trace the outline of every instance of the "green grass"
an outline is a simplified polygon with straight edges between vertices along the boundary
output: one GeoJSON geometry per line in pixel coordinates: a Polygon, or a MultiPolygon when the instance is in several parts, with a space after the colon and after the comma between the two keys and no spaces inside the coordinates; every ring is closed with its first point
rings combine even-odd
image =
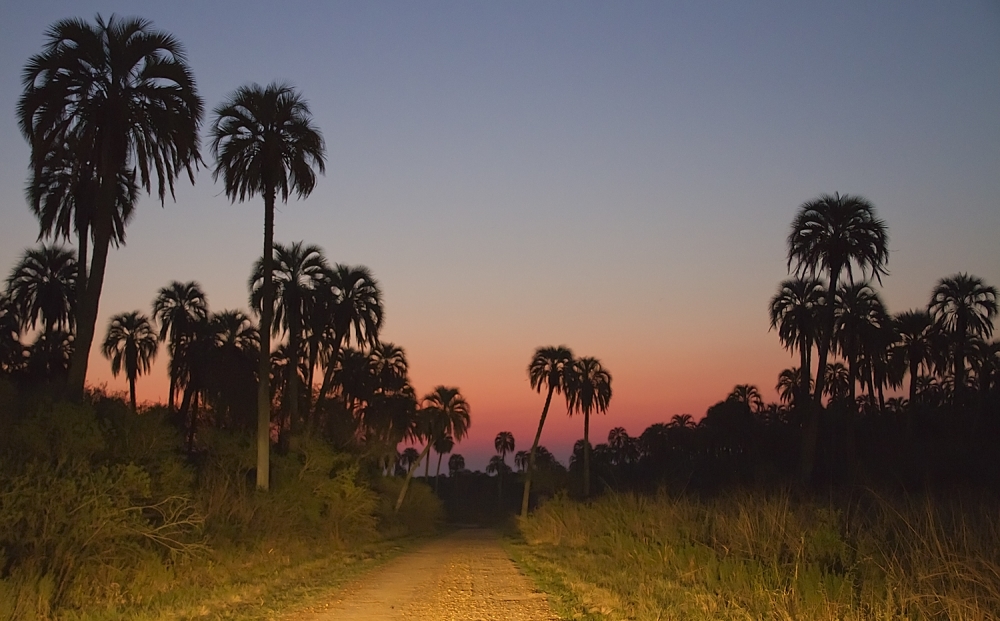
{"type": "Polygon", "coordinates": [[[770,495],[743,493],[710,501],[682,498],[610,495],[585,505],[557,497],[520,524],[523,539],[508,542],[510,553],[540,588],[553,594],[553,604],[565,618],[624,619],[859,619],[947,619],[975,621],[1000,618],[1000,513],[995,499],[976,500],[903,498],[890,501],[868,492],[837,501],[796,500],[787,494],[770,495]]]}

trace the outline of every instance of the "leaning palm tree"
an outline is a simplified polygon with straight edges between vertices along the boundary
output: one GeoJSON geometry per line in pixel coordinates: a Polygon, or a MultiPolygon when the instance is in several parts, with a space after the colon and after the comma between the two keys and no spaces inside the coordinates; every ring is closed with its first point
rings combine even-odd
{"type": "Polygon", "coordinates": [[[152,306],[153,317],[159,322],[160,328],[158,336],[160,342],[167,342],[171,361],[169,372],[170,380],[168,396],[168,412],[174,412],[179,370],[173,360],[182,347],[182,341],[198,323],[206,320],[208,316],[208,308],[206,296],[197,282],[182,283],[174,281],[159,290],[152,306]]]}
{"type": "MultiPolygon", "coordinates": [[[[273,250],[272,281],[274,286],[273,335],[277,335],[279,327],[288,332],[288,348],[289,358],[287,384],[288,406],[291,430],[296,432],[299,422],[299,373],[295,371],[300,367],[299,354],[302,349],[304,325],[310,321],[310,316],[316,308],[317,291],[324,280],[328,269],[325,257],[318,246],[296,242],[288,246],[276,243],[273,250]]],[[[258,259],[254,266],[251,282],[251,305],[259,314],[263,301],[263,259],[258,259]]]]}
{"type": "Polygon", "coordinates": [[[232,200],[242,201],[259,194],[264,199],[264,235],[261,292],[262,297],[260,329],[261,349],[258,392],[257,467],[257,487],[268,489],[270,404],[269,363],[274,296],[272,277],[274,214],[275,202],[279,194],[285,203],[293,192],[303,199],[311,193],[316,183],[316,171],[325,172],[323,137],[312,122],[309,109],[303,98],[288,85],[272,83],[264,88],[256,84],[240,87],[214,111],[215,119],[212,129],[212,150],[216,160],[213,177],[223,179],[227,196],[232,200]]]}
{"type": "Polygon", "coordinates": [[[49,334],[58,331],[71,332],[75,326],[77,264],[73,253],[60,247],[43,245],[36,249],[27,249],[6,280],[7,294],[19,320],[21,329],[33,329],[41,319],[43,333],[49,334]]]}
{"type": "Polygon", "coordinates": [[[589,424],[591,412],[606,413],[612,394],[611,375],[596,358],[584,357],[574,361],[568,374],[566,390],[568,411],[571,416],[575,412],[582,413],[584,417],[583,460],[584,465],[583,494],[585,498],[590,496],[590,459],[589,424]]]}
{"type": "Polygon", "coordinates": [[[436,439],[448,435],[452,436],[455,442],[459,442],[465,437],[471,423],[469,405],[457,388],[439,386],[424,397],[418,425],[418,434],[425,442],[425,447],[415,463],[411,464],[395,506],[395,511],[398,512],[403,502],[412,476],[422,460],[426,459],[432,446],[436,439]]]}
{"type": "Polygon", "coordinates": [[[819,339],[822,310],[826,301],[826,289],[818,278],[795,278],[783,281],[779,286],[778,292],[772,298],[769,305],[770,327],[778,330],[779,339],[785,348],[791,350],[798,349],[800,356],[800,376],[797,389],[803,397],[802,402],[810,393],[811,379],[810,372],[812,347],[819,339]]]}
{"type": "Polygon", "coordinates": [[[557,392],[565,392],[567,374],[573,362],[573,355],[569,348],[562,346],[557,347],[541,347],[536,349],[528,368],[528,374],[531,388],[541,392],[544,388],[548,390],[538,426],[529,455],[527,471],[525,479],[520,516],[527,518],[531,484],[536,462],[536,453],[553,394],[557,392]]]}
{"type": "MultiPolygon", "coordinates": [[[[788,269],[801,277],[825,274],[827,278],[827,291],[837,292],[842,273],[846,272],[853,283],[855,266],[864,274],[872,273],[880,282],[881,275],[886,274],[885,265],[888,260],[888,235],[885,223],[875,216],[875,207],[863,197],[837,194],[823,195],[802,205],[793,221],[788,238],[788,269]]],[[[827,358],[831,348],[835,321],[834,304],[825,304],[825,319],[821,324],[821,337],[818,342],[818,363],[813,398],[813,406],[809,408],[805,429],[802,435],[802,452],[800,476],[805,481],[812,476],[819,431],[819,409],[825,388],[827,358]]]]}
{"type": "Polygon", "coordinates": [[[72,396],[82,397],[95,329],[109,246],[116,235],[116,218],[122,221],[119,187],[120,175],[131,176],[149,193],[155,176],[157,180],[157,193],[162,203],[182,170],[186,170],[191,181],[200,158],[198,132],[204,110],[181,45],[169,34],[153,30],[150,22],[138,18],[97,18],[93,24],[77,19],[61,20],[49,28],[43,52],[30,58],[23,73],[24,90],[18,105],[19,127],[31,146],[32,185],[43,184],[46,159],[55,150],[69,150],[76,155],[81,179],[99,179],[89,217],[93,249],[85,287],[81,292],[77,312],[77,335],[67,384],[72,396]]]}
{"type": "Polygon", "coordinates": [[[138,311],[114,315],[110,321],[106,337],[102,346],[102,354],[111,361],[112,374],[117,377],[123,369],[129,382],[131,409],[136,412],[136,398],[135,383],[138,376],[149,372],[152,361],[156,355],[158,343],[155,331],[148,318],[138,311]]]}
{"type": "Polygon", "coordinates": [[[966,352],[971,338],[990,338],[993,329],[992,320],[998,313],[997,288],[985,284],[981,278],[964,273],[960,273],[946,278],[942,278],[934,288],[928,310],[937,326],[952,336],[953,346],[953,359],[951,363],[955,386],[955,398],[957,403],[964,404],[966,388],[966,352]]]}

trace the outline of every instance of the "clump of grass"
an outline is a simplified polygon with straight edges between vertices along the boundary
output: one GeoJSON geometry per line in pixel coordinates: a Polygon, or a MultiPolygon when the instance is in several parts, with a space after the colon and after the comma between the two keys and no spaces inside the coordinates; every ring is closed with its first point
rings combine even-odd
{"type": "Polygon", "coordinates": [[[779,619],[995,619],[1000,613],[1000,531],[996,501],[919,498],[886,499],[868,492],[859,496],[822,502],[794,498],[788,493],[758,494],[746,492],[710,500],[613,494],[585,505],[557,496],[520,524],[525,543],[523,554],[542,566],[559,569],[563,583],[609,592],[618,603],[607,616],[611,618],[658,619],[672,616],[696,619],[774,618],[779,619]]]}

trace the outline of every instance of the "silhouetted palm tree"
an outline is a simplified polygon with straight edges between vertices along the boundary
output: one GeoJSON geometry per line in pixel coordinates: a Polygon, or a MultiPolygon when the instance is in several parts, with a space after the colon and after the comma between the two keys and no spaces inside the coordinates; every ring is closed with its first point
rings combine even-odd
{"type": "MultiPolygon", "coordinates": [[[[292,432],[296,431],[299,423],[299,406],[298,402],[300,378],[298,372],[292,372],[300,367],[299,354],[303,349],[304,324],[311,320],[310,316],[316,309],[316,297],[321,284],[326,280],[328,268],[320,247],[297,242],[287,246],[275,244],[273,249],[272,280],[274,288],[273,335],[277,335],[280,326],[288,333],[288,349],[289,359],[287,383],[288,407],[292,432]]],[[[263,259],[258,259],[254,266],[251,282],[251,304],[259,314],[263,301],[263,259]]]]}
{"type": "Polygon", "coordinates": [[[528,368],[529,381],[532,389],[540,392],[544,389],[548,390],[538,426],[530,452],[522,499],[521,518],[527,518],[531,484],[536,462],[536,453],[553,394],[565,391],[567,373],[573,362],[572,352],[565,346],[557,347],[543,347],[536,349],[528,368]]]}
{"type": "Polygon", "coordinates": [[[156,354],[158,343],[155,332],[147,317],[138,311],[114,315],[110,321],[105,339],[102,346],[102,354],[111,361],[112,374],[116,377],[123,369],[129,382],[131,409],[136,412],[136,400],[135,383],[138,376],[149,372],[151,363],[156,354]]]}
{"type": "Polygon", "coordinates": [[[216,118],[212,128],[212,150],[216,160],[213,175],[214,179],[223,178],[227,197],[242,201],[259,194],[264,199],[264,242],[262,255],[261,310],[260,336],[261,342],[258,395],[257,464],[257,487],[268,489],[270,404],[269,363],[274,294],[272,279],[274,208],[278,194],[285,203],[293,192],[302,198],[311,194],[316,182],[316,171],[325,172],[323,137],[312,122],[309,109],[303,98],[289,86],[273,83],[265,87],[254,84],[238,88],[214,113],[216,118]]]}
{"type": "Polygon", "coordinates": [[[0,373],[11,375],[21,370],[25,362],[26,349],[20,340],[20,328],[21,322],[15,306],[6,291],[1,291],[0,296],[0,373]]]}
{"type": "Polygon", "coordinates": [[[529,457],[529,451],[521,450],[516,453],[514,458],[515,466],[519,472],[524,472],[527,468],[529,457]]]}
{"type": "Polygon", "coordinates": [[[764,405],[763,400],[758,388],[753,385],[744,384],[742,385],[736,385],[727,398],[732,401],[745,405],[751,413],[758,413],[763,409],[764,405]]]}
{"type": "Polygon", "coordinates": [[[208,315],[208,308],[206,296],[197,282],[182,283],[174,281],[159,290],[152,307],[153,317],[159,322],[160,328],[158,337],[161,342],[167,342],[171,361],[169,370],[170,382],[168,397],[168,410],[173,414],[178,380],[178,369],[174,359],[182,346],[182,341],[198,322],[204,321],[208,315]]]}
{"type": "Polygon", "coordinates": [[[584,466],[583,489],[584,498],[590,495],[590,460],[589,421],[591,412],[606,413],[612,395],[611,376],[596,358],[584,357],[574,361],[568,373],[566,391],[568,411],[571,416],[575,411],[584,415],[583,462],[584,466]]]}
{"type": "Polygon", "coordinates": [[[443,455],[451,452],[456,444],[451,435],[445,435],[436,439],[433,444],[433,448],[439,457],[437,464],[435,478],[435,493],[439,491],[440,468],[443,455]]]}
{"type": "Polygon", "coordinates": [[[449,459],[448,465],[449,469],[449,476],[453,477],[465,469],[465,458],[460,454],[453,454],[449,459]]]}
{"type": "Polygon", "coordinates": [[[204,110],[180,44],[170,35],[153,30],[148,20],[112,17],[105,22],[99,15],[93,24],[75,18],[58,22],[49,29],[43,52],[30,58],[23,74],[24,92],[18,104],[19,125],[31,148],[32,185],[43,184],[46,159],[53,151],[70,149],[80,161],[80,177],[100,179],[91,219],[93,251],[85,289],[81,293],[77,310],[77,338],[68,382],[72,395],[82,396],[95,328],[109,245],[114,237],[119,198],[119,174],[132,175],[148,193],[155,175],[161,203],[183,169],[193,182],[193,168],[200,160],[198,130],[204,110]]]}
{"type": "Polygon", "coordinates": [[[826,302],[826,289],[818,278],[795,278],[783,281],[779,286],[779,290],[771,300],[769,310],[771,330],[777,328],[780,341],[786,349],[799,349],[800,359],[798,389],[805,398],[809,395],[812,382],[810,373],[812,345],[818,341],[821,330],[823,308],[826,302]]]}
{"type": "Polygon", "coordinates": [[[921,366],[929,367],[933,358],[933,322],[929,313],[921,310],[912,310],[897,314],[892,318],[896,339],[889,349],[890,364],[896,370],[894,374],[900,381],[904,372],[909,372],[909,403],[914,404],[917,400],[917,386],[921,366]]]}
{"type": "Polygon", "coordinates": [[[398,463],[404,471],[408,472],[412,465],[414,465],[419,458],[419,453],[414,447],[408,447],[403,450],[398,459],[398,463]]]}
{"type": "Polygon", "coordinates": [[[826,371],[824,384],[826,388],[824,394],[830,397],[831,401],[840,401],[850,399],[850,389],[851,375],[848,368],[839,362],[835,362],[827,366],[826,371]]]}
{"type": "MultiPolygon", "coordinates": [[[[506,467],[505,458],[506,454],[513,452],[515,447],[515,440],[513,434],[508,431],[501,431],[495,438],[494,446],[501,459],[502,464],[506,467]]],[[[501,470],[501,476],[499,481],[498,496],[502,501],[503,470],[501,470]]]]}
{"type": "Polygon", "coordinates": [[[328,275],[328,280],[319,292],[320,317],[324,318],[322,325],[314,326],[313,333],[319,339],[314,344],[314,351],[318,351],[321,346],[325,347],[326,370],[319,394],[319,400],[324,399],[333,382],[334,364],[342,347],[351,344],[352,338],[359,348],[365,346],[372,348],[377,345],[383,317],[382,294],[378,283],[367,267],[338,265],[328,275]]]}
{"type": "Polygon", "coordinates": [[[848,396],[852,404],[856,398],[856,383],[862,379],[858,368],[859,358],[864,354],[866,349],[885,349],[877,346],[871,348],[871,341],[881,327],[888,323],[888,315],[880,296],[868,282],[858,282],[839,288],[835,303],[835,320],[834,335],[835,343],[840,353],[848,363],[849,381],[848,396]]]}
{"type": "MultiPolygon", "coordinates": [[[[853,266],[857,266],[863,274],[871,273],[880,281],[881,275],[887,273],[884,266],[888,260],[888,233],[884,222],[876,217],[874,205],[862,197],[836,194],[823,196],[802,205],[793,221],[788,239],[788,270],[794,263],[796,276],[813,276],[826,273],[828,283],[827,290],[834,293],[838,290],[841,275],[845,270],[853,282],[853,266]]],[[[818,363],[813,400],[815,407],[810,408],[802,440],[801,478],[806,481],[811,477],[818,439],[819,425],[819,408],[825,388],[827,357],[831,347],[835,321],[834,304],[826,304],[826,317],[818,344],[818,363]]]]}
{"type": "Polygon", "coordinates": [[[420,415],[419,435],[425,442],[425,446],[418,459],[409,469],[395,506],[395,511],[398,512],[403,502],[411,477],[422,459],[426,459],[435,440],[446,435],[452,436],[456,442],[460,442],[466,435],[471,423],[469,405],[457,388],[438,386],[424,397],[420,415]]]}
{"type": "Polygon", "coordinates": [[[77,263],[72,252],[59,247],[43,245],[36,249],[27,249],[7,279],[7,294],[18,318],[22,330],[33,329],[41,319],[43,332],[48,334],[58,331],[72,332],[75,324],[77,263]]]}
{"type": "Polygon", "coordinates": [[[996,288],[985,284],[981,278],[964,273],[960,273],[940,280],[933,290],[928,310],[936,324],[945,332],[952,336],[954,350],[953,355],[952,370],[955,382],[955,399],[960,404],[965,404],[966,380],[966,353],[969,337],[990,338],[993,329],[992,320],[998,311],[996,288]]]}

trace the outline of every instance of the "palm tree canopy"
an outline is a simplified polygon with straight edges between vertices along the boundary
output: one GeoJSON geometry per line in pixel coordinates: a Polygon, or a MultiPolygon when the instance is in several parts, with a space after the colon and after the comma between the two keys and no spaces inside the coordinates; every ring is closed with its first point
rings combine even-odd
{"type": "Polygon", "coordinates": [[[321,132],[313,125],[307,102],[288,84],[271,83],[265,87],[256,84],[240,87],[214,111],[217,120],[213,127],[211,148],[216,161],[212,176],[217,180],[222,176],[227,196],[242,201],[257,194],[278,193],[285,202],[292,193],[302,198],[311,194],[316,182],[316,171],[325,172],[325,147],[321,132]]]}
{"type": "Polygon", "coordinates": [[[436,439],[433,444],[434,450],[439,454],[446,454],[451,452],[455,445],[455,441],[453,437],[449,435],[445,435],[436,439]]]}
{"type": "Polygon", "coordinates": [[[449,458],[448,465],[450,473],[455,473],[461,471],[465,469],[465,461],[464,457],[460,454],[454,454],[449,458]]]}
{"type": "Polygon", "coordinates": [[[452,436],[456,442],[461,441],[467,433],[471,423],[469,404],[461,394],[457,388],[438,386],[423,398],[423,408],[427,415],[424,436],[432,441],[437,438],[447,435],[452,436]]]}
{"type": "Polygon", "coordinates": [[[110,321],[106,338],[102,346],[102,354],[111,360],[112,372],[115,377],[124,369],[128,379],[134,381],[138,376],[149,372],[152,361],[155,357],[158,343],[155,332],[147,317],[138,311],[115,315],[110,321]]]}
{"type": "Polygon", "coordinates": [[[573,362],[573,355],[570,349],[564,346],[556,347],[541,347],[536,349],[528,368],[528,374],[531,388],[540,392],[544,389],[550,389],[556,393],[564,392],[566,385],[566,374],[573,362]]]}
{"type": "Polygon", "coordinates": [[[159,290],[152,306],[153,315],[160,324],[160,329],[158,337],[161,342],[168,340],[175,344],[181,335],[188,331],[194,325],[208,317],[208,306],[206,296],[198,283],[193,281],[185,283],[174,281],[159,290]]]}
{"type": "Polygon", "coordinates": [[[76,286],[78,272],[77,261],[73,253],[60,247],[43,245],[36,249],[27,249],[18,264],[14,267],[7,280],[7,294],[23,329],[34,328],[40,318],[45,329],[62,329],[71,331],[74,327],[77,297],[76,286]]]}
{"type": "Polygon", "coordinates": [[[24,92],[18,104],[19,127],[32,146],[33,170],[40,171],[47,155],[69,143],[80,157],[89,158],[99,178],[107,179],[127,168],[135,168],[140,186],[150,192],[152,175],[156,174],[158,196],[163,201],[168,188],[173,196],[174,180],[183,168],[194,183],[193,167],[200,161],[198,132],[204,109],[180,43],[170,35],[153,30],[149,20],[111,16],[106,22],[99,14],[93,24],[77,19],[61,20],[48,29],[44,52],[30,58],[23,73],[24,92]],[[109,169],[101,170],[104,157],[110,155],[109,169]]]}
{"type": "MultiPolygon", "coordinates": [[[[290,320],[295,316],[300,323],[312,314],[316,293],[326,278],[328,271],[326,260],[318,246],[296,242],[288,246],[276,243],[273,248],[273,259],[272,269],[274,288],[273,334],[277,334],[279,328],[291,329],[290,320]]],[[[250,282],[251,296],[250,305],[259,313],[263,303],[263,259],[259,257],[254,266],[250,282]]]]}
{"type": "Polygon", "coordinates": [[[835,193],[804,203],[793,221],[788,239],[788,267],[790,271],[795,263],[795,274],[814,276],[821,272],[827,272],[833,278],[839,275],[839,270],[846,269],[853,282],[853,265],[857,265],[863,273],[871,272],[881,283],[880,276],[888,273],[885,269],[889,253],[887,228],[884,222],[875,216],[875,207],[864,197],[835,193]]]}
{"type": "Polygon", "coordinates": [[[572,370],[569,374],[566,391],[568,411],[571,415],[576,411],[587,415],[594,411],[602,413],[606,412],[612,395],[611,376],[596,358],[584,357],[573,362],[572,370]]]}
{"type": "Polygon", "coordinates": [[[935,322],[948,331],[955,332],[964,327],[966,334],[974,335],[983,338],[991,337],[993,329],[992,320],[998,311],[996,287],[986,285],[981,278],[964,273],[960,273],[940,280],[933,290],[928,310],[935,322]]]}
{"type": "Polygon", "coordinates": [[[326,314],[331,320],[332,337],[339,343],[351,344],[353,327],[353,341],[359,346],[366,345],[373,347],[378,343],[378,335],[384,320],[384,310],[382,302],[382,293],[378,282],[367,267],[337,264],[328,275],[329,279],[323,300],[326,314]]]}
{"type": "Polygon", "coordinates": [[[786,279],[779,286],[778,291],[770,301],[769,312],[771,329],[777,328],[780,341],[787,348],[795,348],[804,345],[808,346],[818,340],[821,323],[821,309],[826,301],[826,290],[822,281],[814,277],[786,279]]]}
{"type": "Polygon", "coordinates": [[[511,431],[502,431],[497,434],[494,444],[495,449],[502,459],[504,459],[506,454],[514,452],[515,446],[515,440],[511,431]]]}

